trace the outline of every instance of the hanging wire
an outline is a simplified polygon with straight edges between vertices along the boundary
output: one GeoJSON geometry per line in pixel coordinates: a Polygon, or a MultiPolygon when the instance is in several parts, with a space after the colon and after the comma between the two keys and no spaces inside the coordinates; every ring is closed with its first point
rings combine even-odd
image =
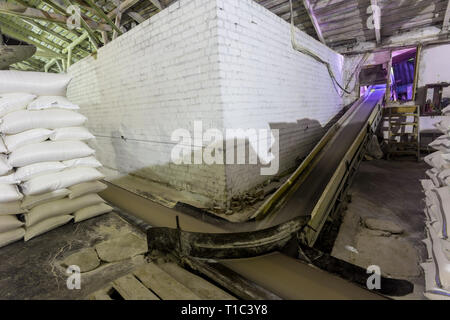
{"type": "MultiPolygon", "coordinates": [[[[351,81],[356,72],[357,68],[351,76],[350,79],[345,88],[339,83],[335,76],[330,63],[324,60],[320,57],[308,49],[304,47],[297,44],[295,37],[294,13],[292,0],[289,0],[290,4],[291,31],[291,40],[293,48],[297,51],[311,57],[317,61],[325,65],[332,80],[343,92],[347,94],[351,94],[353,90],[349,91],[348,87],[351,81]]],[[[361,65],[370,55],[366,54],[358,65],[361,65]]],[[[355,86],[353,89],[357,86],[355,82],[355,86]]]]}

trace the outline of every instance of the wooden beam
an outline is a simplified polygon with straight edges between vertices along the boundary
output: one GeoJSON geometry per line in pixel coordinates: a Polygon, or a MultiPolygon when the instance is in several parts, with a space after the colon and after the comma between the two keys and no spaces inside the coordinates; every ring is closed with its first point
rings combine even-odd
{"type": "Polygon", "coordinates": [[[309,0],[303,0],[303,3],[306,10],[313,25],[317,35],[319,39],[322,43],[326,44],[326,42],[321,31],[321,29],[316,16],[315,15],[310,3],[309,0]]]}
{"type": "MultiPolygon", "coordinates": [[[[49,12],[38,9],[27,7],[20,5],[15,5],[10,3],[6,3],[2,2],[4,3],[0,3],[0,14],[14,16],[24,18],[30,18],[36,20],[41,20],[61,24],[66,25],[68,17],[64,15],[49,12]]],[[[86,19],[85,23],[92,29],[96,30],[113,31],[110,25],[98,23],[90,19],[86,19]]],[[[83,22],[84,20],[82,17],[81,19],[83,22]]]]}
{"type": "Polygon", "coordinates": [[[96,13],[99,17],[105,20],[107,24],[109,24],[120,36],[122,33],[122,31],[118,28],[107,14],[100,8],[91,0],[84,0],[96,13]]]}
{"type": "Polygon", "coordinates": [[[444,18],[442,31],[445,32],[449,31],[450,27],[450,0],[449,0],[447,6],[447,7],[444,18]]]}
{"type": "Polygon", "coordinates": [[[119,12],[123,13],[124,12],[140,1],[141,0],[127,0],[123,2],[116,8],[109,13],[108,12],[108,17],[112,19],[116,17],[117,13],[119,12]]]}
{"type": "MultiPolygon", "coordinates": [[[[115,24],[119,29],[121,20],[122,16],[122,12],[120,11],[119,11],[116,16],[115,19],[115,24]]],[[[118,34],[114,29],[112,38],[113,40],[117,38],[118,34]]]]}
{"type": "MultiPolygon", "coordinates": [[[[96,50],[98,49],[99,45],[99,40],[91,27],[84,18],[80,15],[80,21],[81,25],[86,31],[88,35],[90,41],[96,50]]],[[[71,1],[72,0],[63,0],[66,4],[68,7],[73,5],[71,1]]]]}
{"type": "Polygon", "coordinates": [[[381,44],[381,8],[378,4],[378,0],[371,0],[372,13],[373,17],[376,40],[377,44],[381,44]],[[379,9],[379,13],[378,11],[379,9]]]}
{"type": "Polygon", "coordinates": [[[129,12],[126,14],[139,24],[143,22],[144,21],[146,20],[138,13],[136,12],[129,12]]]}
{"type": "Polygon", "coordinates": [[[159,0],[150,0],[151,3],[161,11],[164,8],[159,0]]]}

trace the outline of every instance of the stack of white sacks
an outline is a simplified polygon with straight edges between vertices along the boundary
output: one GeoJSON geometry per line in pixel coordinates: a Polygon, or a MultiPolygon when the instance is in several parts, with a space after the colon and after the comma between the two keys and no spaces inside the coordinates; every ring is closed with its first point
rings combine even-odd
{"type": "Polygon", "coordinates": [[[426,196],[425,200],[426,204],[425,212],[426,216],[427,234],[427,238],[422,241],[426,244],[429,260],[421,265],[425,273],[426,287],[424,295],[429,299],[438,300],[450,300],[450,229],[448,225],[450,222],[450,116],[450,107],[444,111],[445,116],[440,122],[434,125],[444,134],[429,145],[438,151],[427,156],[424,160],[431,168],[426,173],[429,179],[422,180],[421,183],[426,196]]]}
{"type": "MultiPolygon", "coordinates": [[[[73,219],[76,223],[112,210],[97,193],[104,190],[107,186],[100,182],[105,177],[97,170],[101,165],[94,156],[95,151],[86,144],[93,136],[83,125],[87,119],[77,111],[79,107],[71,103],[62,95],[37,95],[33,93],[24,93],[20,92],[0,93],[0,247],[22,239],[27,241],[37,236],[67,223],[73,219]]],[[[32,75],[38,79],[40,75],[32,75]]]]}

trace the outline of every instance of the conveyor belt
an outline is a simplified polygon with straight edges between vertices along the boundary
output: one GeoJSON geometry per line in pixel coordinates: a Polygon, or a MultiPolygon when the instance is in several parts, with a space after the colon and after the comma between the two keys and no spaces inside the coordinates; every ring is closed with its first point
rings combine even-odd
{"type": "MultiPolygon", "coordinates": [[[[221,233],[244,233],[273,228],[296,218],[301,221],[307,219],[312,213],[314,208],[347,151],[357,137],[361,130],[365,128],[369,117],[384,95],[384,88],[372,92],[362,101],[353,113],[342,125],[339,131],[318,156],[315,165],[297,189],[277,212],[260,221],[252,221],[244,223],[233,223],[199,213],[181,205],[173,210],[156,204],[152,204],[153,209],[146,204],[147,215],[139,217],[155,226],[176,228],[176,217],[179,217],[179,224],[184,232],[221,233]]],[[[119,187],[111,184],[103,196],[112,203],[123,209],[133,212],[133,205],[139,203],[139,196],[133,196],[136,201],[124,200],[114,194],[123,190],[119,187]]]]}
{"type": "MultiPolygon", "coordinates": [[[[262,220],[236,224],[206,215],[185,206],[178,206],[175,210],[167,208],[131,193],[113,184],[101,195],[107,200],[124,210],[132,213],[153,226],[148,232],[149,248],[178,251],[180,255],[217,259],[226,258],[249,257],[275,251],[283,247],[292,236],[307,225],[326,191],[330,190],[330,182],[334,179],[350,149],[361,146],[358,142],[368,125],[368,121],[384,96],[385,90],[374,90],[366,98],[361,100],[352,115],[345,120],[335,135],[317,156],[313,165],[307,174],[282,206],[262,220]]],[[[307,290],[321,290],[324,295],[327,281],[323,282],[324,278],[335,283],[337,277],[323,272],[310,270],[313,274],[304,275],[300,273],[290,280],[286,280],[282,268],[291,275],[293,269],[299,269],[299,262],[280,253],[268,256],[264,255],[251,260],[243,259],[222,261],[231,269],[245,275],[255,268],[255,261],[262,265],[267,262],[270,266],[275,260],[285,259],[285,266],[279,265],[280,271],[275,274],[270,270],[258,270],[250,276],[255,282],[269,289],[273,286],[273,291],[285,299],[310,298],[320,297],[319,291],[312,295],[296,292],[296,285],[308,285],[307,290]],[[270,272],[272,286],[266,283],[267,274],[264,272],[270,272]],[[283,290],[281,283],[292,284],[289,289],[283,290]],[[305,282],[305,278],[313,277],[315,280],[305,282]],[[277,285],[277,278],[281,279],[277,285]]],[[[379,296],[364,292],[353,285],[353,293],[343,288],[344,292],[333,291],[329,298],[379,298],[379,296]]],[[[309,270],[307,265],[300,266],[309,270]]]]}

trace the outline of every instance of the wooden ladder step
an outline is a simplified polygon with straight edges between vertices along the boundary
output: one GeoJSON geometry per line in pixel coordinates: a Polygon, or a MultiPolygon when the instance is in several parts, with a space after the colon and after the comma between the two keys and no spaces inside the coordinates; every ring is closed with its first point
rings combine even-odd
{"type": "Polygon", "coordinates": [[[156,265],[153,263],[148,263],[136,269],[133,273],[145,286],[154,292],[159,297],[163,300],[198,300],[202,299],[199,297],[190,290],[156,265]]]}

